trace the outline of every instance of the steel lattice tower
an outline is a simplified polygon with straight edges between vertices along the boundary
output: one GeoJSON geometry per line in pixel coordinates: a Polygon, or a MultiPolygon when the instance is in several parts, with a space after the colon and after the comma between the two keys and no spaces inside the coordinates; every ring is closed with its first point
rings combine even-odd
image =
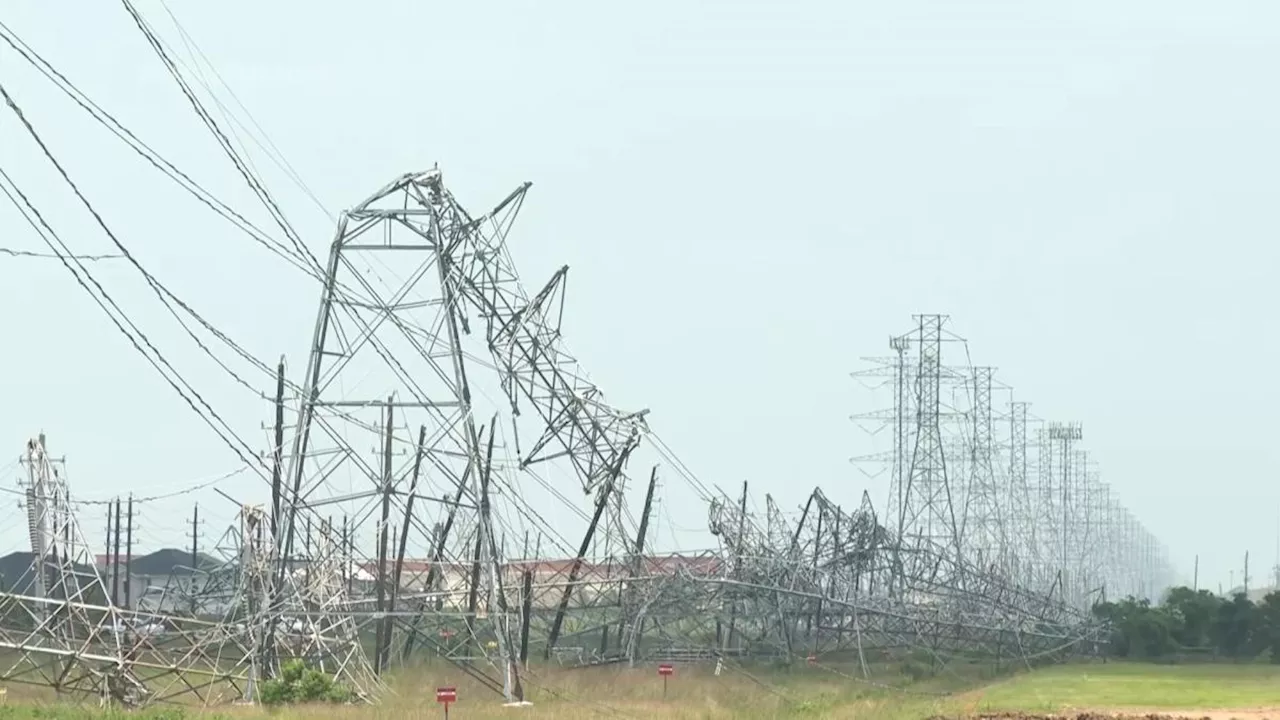
{"type": "Polygon", "coordinates": [[[1075,576],[1078,565],[1075,542],[1079,531],[1077,524],[1077,485],[1074,467],[1074,443],[1082,439],[1082,427],[1078,424],[1051,423],[1048,429],[1048,439],[1056,444],[1056,456],[1059,462],[1056,467],[1058,484],[1054,496],[1056,502],[1055,511],[1057,537],[1055,538],[1057,565],[1060,572],[1060,583],[1067,601],[1074,602],[1078,599],[1073,593],[1077,580],[1075,576]]]}
{"type": "MultiPolygon", "coordinates": [[[[892,419],[893,427],[892,457],[888,517],[901,519],[906,506],[905,497],[909,483],[910,461],[909,453],[911,429],[909,412],[910,404],[909,394],[910,378],[907,356],[911,340],[904,336],[890,337],[890,348],[894,353],[894,360],[892,384],[894,400],[892,419]]],[[[903,531],[899,525],[898,532],[903,531]]]]}
{"type": "Polygon", "coordinates": [[[918,319],[917,337],[918,349],[918,367],[915,386],[916,433],[903,504],[898,523],[900,537],[931,541],[950,548],[957,558],[963,555],[960,529],[957,523],[952,494],[947,475],[947,465],[940,422],[941,408],[941,361],[942,331],[945,317],[941,315],[920,315],[918,319]]]}
{"type": "Polygon", "coordinates": [[[965,496],[966,509],[963,533],[976,562],[983,566],[1003,567],[1006,560],[1007,543],[1001,505],[1003,495],[997,483],[993,464],[994,446],[994,431],[992,413],[992,386],[994,369],[990,367],[974,367],[971,372],[970,385],[972,392],[969,482],[965,496]]]}
{"type": "MultiPolygon", "coordinates": [[[[282,509],[271,525],[279,528],[280,560],[276,584],[284,573],[284,559],[294,555],[302,517],[335,502],[353,506],[352,516],[374,518],[377,638],[373,669],[382,670],[389,658],[393,624],[384,614],[394,610],[399,592],[392,570],[410,549],[437,559],[476,558],[477,582],[467,606],[468,616],[491,618],[509,696],[516,684],[507,613],[491,603],[503,597],[497,569],[499,558],[488,516],[490,483],[497,484],[489,461],[496,427],[483,428],[472,412],[471,391],[461,339],[466,323],[461,311],[465,254],[474,223],[443,188],[438,171],[402,175],[341,216],[330,253],[287,476],[292,487],[277,488],[282,509]],[[414,504],[446,508],[447,536],[435,547],[430,529],[413,521],[414,504]],[[335,494],[334,477],[352,478],[353,490],[335,494]],[[398,533],[398,548],[390,542],[393,527],[398,533]]],[[[352,649],[350,663],[362,669],[369,663],[358,649],[352,649]]],[[[481,632],[468,620],[469,634],[481,632]]]]}
{"type": "Polygon", "coordinates": [[[1029,406],[1028,402],[1012,401],[1010,405],[1010,432],[1008,494],[1010,499],[1009,522],[1009,536],[1017,551],[1018,569],[1014,576],[1029,587],[1037,587],[1040,568],[1038,526],[1036,519],[1035,499],[1028,486],[1027,425],[1029,406]]]}

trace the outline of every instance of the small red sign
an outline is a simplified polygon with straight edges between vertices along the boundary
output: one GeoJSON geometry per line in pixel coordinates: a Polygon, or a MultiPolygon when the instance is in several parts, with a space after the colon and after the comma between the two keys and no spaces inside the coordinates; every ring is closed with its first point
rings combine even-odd
{"type": "Polygon", "coordinates": [[[439,687],[436,691],[436,698],[437,702],[447,704],[457,702],[457,693],[455,687],[439,687]]]}
{"type": "Polygon", "coordinates": [[[674,668],[672,664],[659,664],[657,669],[658,675],[663,676],[670,676],[674,674],[674,668]]]}
{"type": "Polygon", "coordinates": [[[444,639],[448,639],[452,637],[454,633],[450,630],[446,629],[441,629],[439,632],[439,636],[444,639]]]}
{"type": "Polygon", "coordinates": [[[807,661],[809,665],[817,665],[817,657],[812,654],[807,657],[807,661]]]}

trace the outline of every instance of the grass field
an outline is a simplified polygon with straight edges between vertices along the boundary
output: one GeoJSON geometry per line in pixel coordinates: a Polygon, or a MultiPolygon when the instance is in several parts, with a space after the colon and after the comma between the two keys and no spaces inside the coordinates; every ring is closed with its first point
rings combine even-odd
{"type": "Polygon", "coordinates": [[[1172,710],[1280,708],[1280,668],[1268,665],[1160,665],[1110,663],[1082,666],[1058,666],[1016,676],[964,694],[967,700],[977,700],[981,709],[1035,711],[1058,711],[1070,709],[1126,709],[1172,710]]]}
{"type": "Polygon", "coordinates": [[[117,717],[163,720],[238,718],[381,720],[443,717],[433,695],[436,685],[456,685],[460,701],[451,708],[451,720],[482,720],[492,718],[565,719],[611,717],[688,719],[839,718],[918,720],[939,715],[959,717],[985,711],[1060,712],[1078,710],[1145,712],[1280,708],[1280,668],[1255,665],[1203,665],[1169,666],[1111,663],[1053,667],[983,683],[957,672],[909,684],[910,693],[873,686],[845,677],[841,668],[806,667],[792,672],[747,673],[728,669],[718,677],[708,668],[680,668],[670,682],[666,699],[662,699],[662,684],[651,668],[630,670],[615,668],[547,672],[531,678],[528,693],[533,706],[504,709],[493,695],[443,669],[425,668],[393,679],[394,694],[377,707],[298,707],[269,711],[245,706],[212,710],[160,709],[138,713],[106,713],[95,708],[40,703],[16,687],[9,689],[0,708],[0,719],[88,720],[117,717]]]}

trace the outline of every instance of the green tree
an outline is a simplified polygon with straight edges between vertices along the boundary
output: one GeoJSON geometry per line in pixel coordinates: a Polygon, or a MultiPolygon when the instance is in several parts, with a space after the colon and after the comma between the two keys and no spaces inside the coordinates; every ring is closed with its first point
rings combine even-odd
{"type": "Polygon", "coordinates": [[[1206,590],[1196,591],[1186,587],[1178,587],[1170,590],[1163,603],[1165,607],[1175,619],[1178,624],[1173,636],[1184,649],[1207,649],[1213,647],[1213,626],[1222,600],[1206,590]]]}
{"type": "Polygon", "coordinates": [[[1271,663],[1280,663],[1280,591],[1273,591],[1265,596],[1258,606],[1258,622],[1259,644],[1269,651],[1271,663]]]}
{"type": "Polygon", "coordinates": [[[1280,663],[1280,592],[1267,597],[1261,604],[1255,605],[1243,593],[1226,600],[1206,591],[1179,587],[1171,589],[1159,605],[1153,605],[1144,599],[1127,598],[1098,604],[1093,610],[1095,616],[1109,631],[1108,653],[1114,656],[1137,659],[1168,660],[1188,651],[1210,652],[1217,656],[1243,660],[1252,659],[1265,650],[1270,651],[1273,662],[1280,663]]]}
{"type": "Polygon", "coordinates": [[[1167,608],[1160,606],[1154,607],[1145,599],[1127,598],[1121,601],[1098,604],[1094,609],[1094,615],[1109,625],[1111,630],[1109,653],[1119,657],[1156,659],[1173,654],[1177,647],[1175,636],[1181,627],[1178,617],[1167,608]]]}
{"type": "Polygon", "coordinates": [[[1242,659],[1255,656],[1265,647],[1267,638],[1261,622],[1262,616],[1257,607],[1242,593],[1238,593],[1234,597],[1220,605],[1212,626],[1213,641],[1221,654],[1227,657],[1242,659]]]}

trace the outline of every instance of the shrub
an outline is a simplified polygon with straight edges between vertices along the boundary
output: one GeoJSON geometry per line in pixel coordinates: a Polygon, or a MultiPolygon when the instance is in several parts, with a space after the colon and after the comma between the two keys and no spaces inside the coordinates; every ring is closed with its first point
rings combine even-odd
{"type": "Polygon", "coordinates": [[[262,704],[270,706],[299,703],[317,703],[321,702],[342,703],[352,701],[352,692],[336,682],[328,675],[318,668],[310,667],[301,659],[294,659],[283,664],[280,676],[263,682],[259,689],[259,699],[262,704]]]}

